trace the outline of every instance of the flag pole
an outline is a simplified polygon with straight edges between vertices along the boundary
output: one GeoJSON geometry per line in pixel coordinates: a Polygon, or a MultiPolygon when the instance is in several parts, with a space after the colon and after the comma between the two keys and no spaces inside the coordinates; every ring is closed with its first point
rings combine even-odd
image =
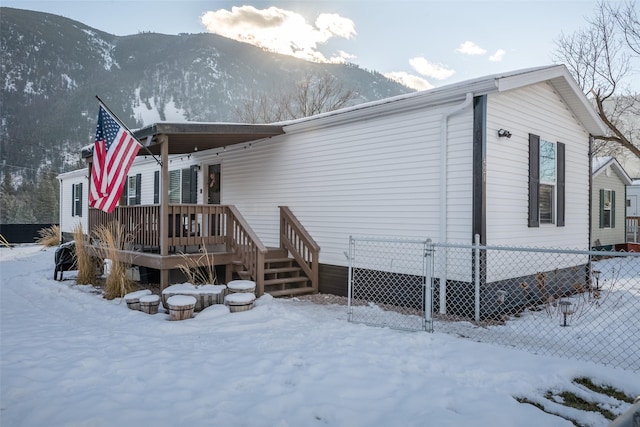
{"type": "Polygon", "coordinates": [[[145,149],[156,161],[158,165],[163,166],[162,161],[155,157],[155,155],[150,151],[148,147],[140,142],[133,134],[133,133],[120,119],[102,100],[97,94],[96,96],[97,100],[98,100],[102,107],[104,107],[113,118],[118,121],[121,126],[135,139],[137,143],[145,149]]]}

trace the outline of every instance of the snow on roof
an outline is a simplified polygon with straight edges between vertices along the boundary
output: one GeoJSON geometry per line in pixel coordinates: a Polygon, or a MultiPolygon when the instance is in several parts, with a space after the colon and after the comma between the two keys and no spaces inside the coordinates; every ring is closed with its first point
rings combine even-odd
{"type": "Polygon", "coordinates": [[[592,158],[592,175],[594,178],[604,171],[610,166],[625,185],[631,185],[632,181],[627,173],[621,165],[614,157],[608,156],[601,157],[596,157],[592,158]]]}
{"type": "Polygon", "coordinates": [[[353,106],[304,118],[276,123],[285,127],[285,131],[300,129],[317,125],[316,121],[330,122],[343,120],[352,120],[358,117],[358,112],[363,115],[375,114],[382,110],[397,108],[401,105],[405,108],[410,108],[415,105],[420,106],[463,99],[468,93],[475,96],[510,90],[546,81],[550,82],[559,95],[566,103],[587,131],[594,135],[600,135],[606,133],[606,127],[595,111],[592,104],[581,91],[579,87],[564,65],[551,65],[517,70],[509,72],[490,75],[422,91],[405,94],[353,106]]]}

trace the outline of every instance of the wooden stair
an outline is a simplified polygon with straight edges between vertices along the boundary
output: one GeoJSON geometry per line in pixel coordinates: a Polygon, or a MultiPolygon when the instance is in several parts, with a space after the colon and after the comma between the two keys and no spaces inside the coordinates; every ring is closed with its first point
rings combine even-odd
{"type": "MultiPolygon", "coordinates": [[[[265,257],[264,274],[264,292],[276,297],[290,296],[313,293],[315,292],[312,286],[311,281],[304,273],[293,258],[288,257],[288,253],[285,249],[277,248],[269,248],[265,257]]],[[[248,273],[245,269],[241,262],[234,262],[232,277],[247,280],[251,280],[248,273]]]]}

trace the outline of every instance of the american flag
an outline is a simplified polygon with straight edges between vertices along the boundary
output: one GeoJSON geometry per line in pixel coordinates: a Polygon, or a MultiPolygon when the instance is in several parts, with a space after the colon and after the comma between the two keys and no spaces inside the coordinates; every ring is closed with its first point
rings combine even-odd
{"type": "Polygon", "coordinates": [[[89,197],[89,205],[109,213],[113,211],[119,201],[129,169],[139,150],[140,144],[123,125],[122,125],[100,104],[93,155],[93,162],[91,178],[91,189],[89,197]]]}

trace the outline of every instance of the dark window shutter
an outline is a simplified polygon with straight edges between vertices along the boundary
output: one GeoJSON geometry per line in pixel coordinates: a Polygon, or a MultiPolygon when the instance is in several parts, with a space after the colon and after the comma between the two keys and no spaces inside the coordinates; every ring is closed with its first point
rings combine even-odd
{"type": "Polygon", "coordinates": [[[610,226],[611,228],[615,228],[615,191],[611,191],[611,198],[610,203],[611,201],[610,218],[610,226]]]}
{"type": "Polygon", "coordinates": [[[77,201],[76,212],[77,216],[82,216],[83,193],[82,188],[83,184],[79,182],[77,190],[77,201]]]}
{"type": "Polygon", "coordinates": [[[121,194],[119,202],[121,206],[125,206],[128,205],[128,175],[125,179],[123,190],[121,194]]]}
{"type": "Polygon", "coordinates": [[[557,188],[557,209],[556,213],[557,219],[556,223],[559,228],[565,226],[565,151],[565,144],[563,143],[557,142],[557,180],[556,184],[557,188]]]}
{"type": "Polygon", "coordinates": [[[182,177],[181,186],[181,203],[185,204],[190,202],[190,169],[182,169],[181,172],[182,177]]]}
{"type": "Polygon", "coordinates": [[[141,179],[142,173],[141,175],[140,173],[136,175],[136,185],[135,202],[136,206],[141,204],[141,179]]]}
{"type": "Polygon", "coordinates": [[[189,199],[189,203],[197,203],[197,178],[198,166],[193,164],[190,168],[190,180],[189,199]]]}
{"type": "Polygon", "coordinates": [[[154,174],[154,194],[153,203],[158,205],[159,201],[159,185],[160,171],[155,171],[154,174]]]}
{"type": "Polygon", "coordinates": [[[604,190],[600,188],[599,193],[599,228],[604,228],[604,190]]]}
{"type": "Polygon", "coordinates": [[[539,227],[539,176],[540,172],[539,159],[540,152],[539,145],[539,136],[531,134],[529,134],[529,195],[528,218],[528,227],[539,227]]]}
{"type": "Polygon", "coordinates": [[[75,195],[77,190],[76,189],[77,185],[76,184],[72,184],[72,216],[75,216],[76,214],[76,201],[75,195]]]}

